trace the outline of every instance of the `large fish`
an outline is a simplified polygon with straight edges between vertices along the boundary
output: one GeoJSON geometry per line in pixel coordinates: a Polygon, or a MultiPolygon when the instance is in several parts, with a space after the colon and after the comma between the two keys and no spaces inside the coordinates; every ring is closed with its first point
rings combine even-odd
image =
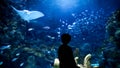
{"type": "Polygon", "coordinates": [[[11,6],[17,13],[20,17],[26,21],[30,22],[28,21],[33,20],[44,16],[44,14],[43,13],[39,11],[35,11],[23,10],[19,10],[12,6],[11,6]]]}

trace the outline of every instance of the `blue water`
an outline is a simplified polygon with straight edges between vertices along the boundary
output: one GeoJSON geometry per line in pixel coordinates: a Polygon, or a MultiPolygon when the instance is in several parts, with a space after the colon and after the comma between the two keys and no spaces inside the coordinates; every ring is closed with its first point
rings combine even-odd
{"type": "MultiPolygon", "coordinates": [[[[81,52],[82,59],[86,54],[91,53],[94,59],[91,60],[92,63],[97,63],[97,62],[100,57],[101,48],[105,47],[105,46],[108,36],[106,33],[106,29],[105,29],[107,22],[109,18],[113,12],[120,8],[120,1],[118,0],[90,0],[5,0],[5,3],[7,3],[7,6],[4,5],[0,5],[0,7],[4,6],[2,9],[4,10],[0,12],[6,15],[5,16],[1,14],[0,17],[2,17],[0,21],[1,25],[0,24],[0,29],[2,29],[0,32],[0,55],[7,57],[4,59],[10,60],[11,64],[15,65],[16,68],[52,68],[53,62],[54,60],[57,56],[57,50],[60,44],[61,44],[60,35],[64,33],[69,33],[72,37],[72,39],[69,45],[72,47],[72,48],[74,52],[75,48],[79,48],[81,52]],[[45,16],[29,21],[29,22],[22,19],[21,20],[20,16],[10,7],[13,6],[18,10],[41,11],[44,15],[45,16]],[[11,45],[9,48],[6,46],[11,45]],[[12,11],[13,15],[10,13],[12,11]],[[6,48],[1,48],[4,46],[6,48]],[[9,9],[4,9],[4,8],[8,8],[9,9]]],[[[7,64],[4,60],[0,60],[0,65],[7,64]]]]}

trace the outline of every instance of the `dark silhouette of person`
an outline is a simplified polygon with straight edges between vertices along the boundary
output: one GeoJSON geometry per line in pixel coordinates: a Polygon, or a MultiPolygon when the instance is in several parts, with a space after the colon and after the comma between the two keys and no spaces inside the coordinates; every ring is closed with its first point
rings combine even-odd
{"type": "Polygon", "coordinates": [[[71,36],[68,34],[62,34],[61,36],[61,40],[63,44],[59,47],[58,52],[58,59],[59,57],[60,65],[59,64],[60,68],[78,68],[75,62],[73,54],[72,49],[69,45],[68,47],[68,44],[71,40],[71,36]]]}

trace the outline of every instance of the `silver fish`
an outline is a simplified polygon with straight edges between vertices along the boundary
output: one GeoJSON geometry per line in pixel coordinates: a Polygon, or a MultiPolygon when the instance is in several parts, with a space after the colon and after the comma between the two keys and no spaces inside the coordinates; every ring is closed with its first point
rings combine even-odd
{"type": "Polygon", "coordinates": [[[4,62],[0,61],[0,65],[4,64],[2,63],[4,62]]]}
{"type": "Polygon", "coordinates": [[[12,62],[14,62],[19,58],[14,58],[13,57],[12,62]]]}
{"type": "Polygon", "coordinates": [[[21,67],[25,64],[23,63],[21,63],[20,66],[21,67]]]}
{"type": "Polygon", "coordinates": [[[0,50],[8,49],[12,46],[10,45],[4,45],[6,46],[2,46],[1,45],[0,50]]]}
{"type": "Polygon", "coordinates": [[[44,26],[43,29],[49,30],[51,28],[48,26],[44,26]]]}

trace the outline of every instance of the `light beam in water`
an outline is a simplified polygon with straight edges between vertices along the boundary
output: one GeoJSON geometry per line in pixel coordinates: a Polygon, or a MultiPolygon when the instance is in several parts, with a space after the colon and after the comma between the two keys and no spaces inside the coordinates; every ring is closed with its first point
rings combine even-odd
{"type": "Polygon", "coordinates": [[[63,10],[67,9],[65,10],[73,8],[77,6],[77,1],[79,0],[57,0],[57,5],[61,7],[59,8],[65,9],[63,10]]]}

